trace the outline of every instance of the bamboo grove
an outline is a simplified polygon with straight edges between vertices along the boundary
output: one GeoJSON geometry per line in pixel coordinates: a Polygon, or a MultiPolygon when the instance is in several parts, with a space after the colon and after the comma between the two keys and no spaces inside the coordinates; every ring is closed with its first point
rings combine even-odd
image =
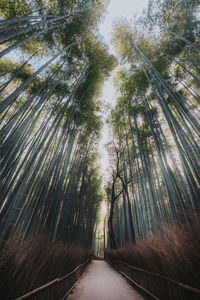
{"type": "MultiPolygon", "coordinates": [[[[102,122],[100,117],[101,105],[100,96],[103,83],[117,64],[116,58],[109,51],[98,31],[98,25],[108,4],[107,0],[0,0],[0,7],[0,153],[0,238],[2,243],[8,239],[25,240],[30,234],[47,236],[50,241],[58,239],[91,248],[101,203],[103,197],[101,178],[97,162],[98,158],[97,148],[102,122]]],[[[189,227],[191,218],[198,222],[200,173],[199,124],[200,51],[199,36],[199,0],[166,1],[150,0],[148,10],[138,19],[131,23],[123,19],[115,22],[113,39],[119,62],[115,76],[115,83],[118,93],[116,104],[109,117],[109,123],[113,132],[113,139],[108,146],[111,159],[111,175],[107,183],[106,192],[109,207],[108,224],[108,246],[113,249],[128,243],[135,243],[136,238],[144,238],[147,233],[156,233],[162,222],[171,224],[178,223],[189,227]]],[[[104,246],[106,232],[104,220],[104,246]]]]}
{"type": "Polygon", "coordinates": [[[122,19],[116,22],[113,34],[113,42],[120,59],[120,64],[115,77],[115,83],[119,93],[116,105],[111,114],[109,120],[114,135],[113,140],[108,146],[111,157],[111,175],[107,187],[107,195],[110,205],[110,211],[108,220],[109,244],[112,249],[122,246],[126,243],[134,243],[137,238],[143,238],[149,233],[157,232],[161,223],[189,225],[191,219],[196,222],[199,207],[200,161],[199,136],[199,86],[200,65],[199,54],[200,50],[199,37],[199,1],[186,1],[150,1],[148,11],[138,20],[132,23],[122,19]]]}
{"type": "Polygon", "coordinates": [[[97,25],[106,4],[102,1],[70,1],[54,0],[49,1],[37,0],[33,1],[15,0],[6,1],[2,0],[0,7],[0,57],[0,90],[1,96],[0,111],[1,115],[0,136],[1,169],[0,202],[0,210],[1,242],[10,239],[24,240],[28,235],[45,235],[50,240],[58,239],[83,245],[90,248],[92,244],[96,221],[101,200],[101,181],[96,161],[97,157],[96,151],[101,123],[99,112],[101,105],[98,99],[101,89],[101,85],[115,65],[115,60],[113,56],[108,54],[107,48],[102,42],[97,30],[97,25]]]}

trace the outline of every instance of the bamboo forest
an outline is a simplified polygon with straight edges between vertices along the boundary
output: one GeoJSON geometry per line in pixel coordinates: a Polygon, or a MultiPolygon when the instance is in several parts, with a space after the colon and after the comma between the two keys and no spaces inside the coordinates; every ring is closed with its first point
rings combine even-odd
{"type": "MultiPolygon", "coordinates": [[[[113,51],[105,40],[99,28],[104,19],[110,0],[0,0],[0,295],[2,300],[25,299],[94,299],[123,299],[200,299],[200,122],[200,0],[149,0],[147,6],[139,16],[116,18],[112,26],[111,40],[113,51]],[[127,286],[137,292],[137,298],[103,296],[76,296],[73,287],[89,273],[90,265],[97,263],[92,267],[104,264],[122,277],[127,286]],[[105,122],[109,132],[109,140],[105,146],[109,160],[106,172],[102,171],[100,139],[105,122]],[[102,102],[102,90],[105,83],[112,77],[115,93],[111,106],[102,102]]],[[[107,296],[108,291],[102,288],[107,296]]]]}

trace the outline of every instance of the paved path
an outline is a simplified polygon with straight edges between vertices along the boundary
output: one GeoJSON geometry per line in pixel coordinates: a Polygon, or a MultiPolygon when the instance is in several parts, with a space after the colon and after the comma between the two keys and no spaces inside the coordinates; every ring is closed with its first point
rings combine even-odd
{"type": "Polygon", "coordinates": [[[133,288],[131,288],[123,277],[113,269],[104,261],[92,261],[87,270],[85,274],[79,283],[68,297],[67,300],[142,300],[143,298],[139,295],[137,293],[133,288]]]}

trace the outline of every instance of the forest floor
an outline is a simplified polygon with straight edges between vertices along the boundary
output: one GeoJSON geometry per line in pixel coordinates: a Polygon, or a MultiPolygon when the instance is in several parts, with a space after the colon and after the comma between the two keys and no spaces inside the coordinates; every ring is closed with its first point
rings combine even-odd
{"type": "Polygon", "coordinates": [[[83,277],[79,283],[68,297],[67,300],[135,300],[141,300],[143,299],[133,288],[129,286],[125,279],[113,269],[104,261],[93,261],[88,267],[83,277]]]}

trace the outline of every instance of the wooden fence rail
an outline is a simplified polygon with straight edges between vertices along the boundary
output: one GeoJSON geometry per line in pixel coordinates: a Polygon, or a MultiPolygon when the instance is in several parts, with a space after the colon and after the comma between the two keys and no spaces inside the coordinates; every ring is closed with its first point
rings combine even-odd
{"type": "Polygon", "coordinates": [[[134,270],[135,270],[148,274],[148,275],[156,277],[164,280],[174,284],[180,287],[188,290],[192,292],[200,295],[200,289],[185,284],[172,279],[159,274],[148,271],[137,267],[132,266],[124,262],[120,261],[116,261],[115,263],[119,264],[123,264],[134,270]]]}
{"type": "MultiPolygon", "coordinates": [[[[53,280],[33,290],[24,295],[21,296],[15,299],[16,300],[21,300],[29,298],[38,294],[46,289],[47,289],[51,287],[56,284],[60,283],[61,282],[68,277],[70,277],[72,275],[79,269],[83,266],[87,264],[90,260],[90,258],[83,263],[77,267],[72,271],[61,278],[56,278],[53,280]]],[[[67,295],[63,296],[66,297],[66,296],[67,295]]],[[[70,290],[71,292],[71,287],[70,290]]],[[[68,292],[67,293],[68,295],[68,292]]]]}

